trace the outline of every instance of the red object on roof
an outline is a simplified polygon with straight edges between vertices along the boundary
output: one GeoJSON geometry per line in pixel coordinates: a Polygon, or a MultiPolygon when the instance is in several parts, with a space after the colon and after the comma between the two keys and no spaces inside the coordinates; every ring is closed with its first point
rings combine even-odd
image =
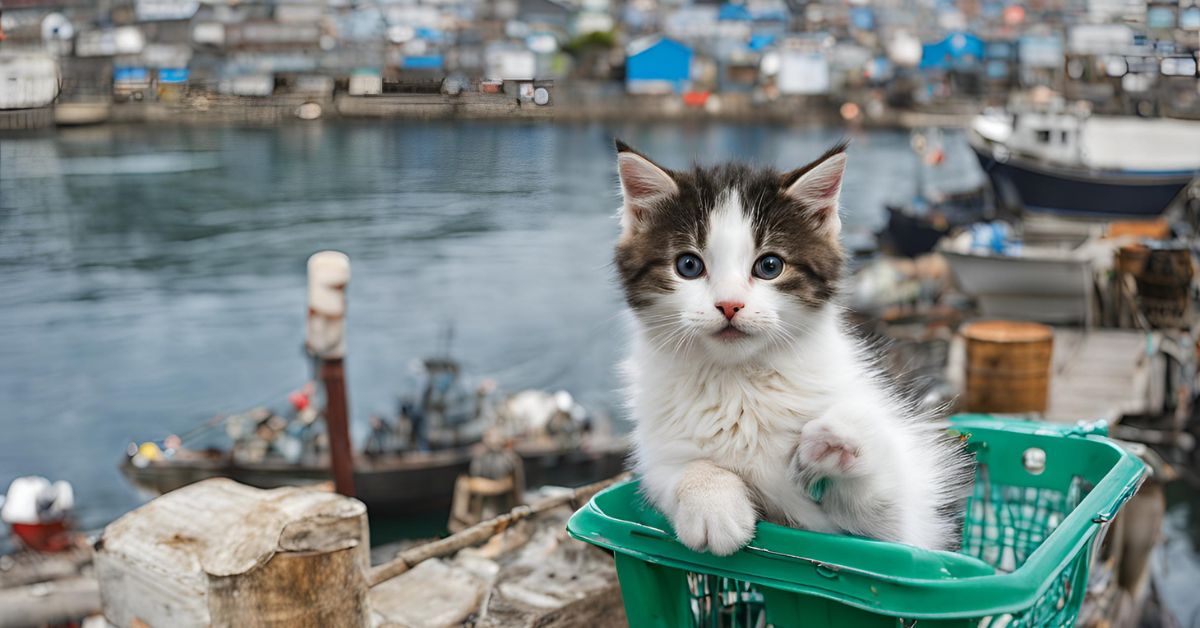
{"type": "Polygon", "coordinates": [[[711,93],[709,92],[690,91],[690,92],[684,92],[682,96],[684,105],[691,107],[701,107],[705,106],[711,93]]]}

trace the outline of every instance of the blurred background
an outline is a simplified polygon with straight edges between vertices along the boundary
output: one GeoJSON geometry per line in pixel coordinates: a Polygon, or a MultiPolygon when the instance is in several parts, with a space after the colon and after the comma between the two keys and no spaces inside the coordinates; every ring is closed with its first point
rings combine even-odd
{"type": "MultiPolygon", "coordinates": [[[[375,541],[443,534],[454,476],[497,425],[529,465],[553,471],[578,452],[591,452],[569,484],[619,471],[627,429],[616,376],[628,320],[610,265],[618,204],[612,138],[619,137],[670,168],[737,159],[788,170],[805,164],[843,137],[852,140],[843,203],[846,244],[855,253],[845,299],[864,335],[892,340],[892,362],[929,404],[959,398],[959,409],[982,409],[959,360],[958,324],[975,318],[1029,319],[1055,327],[1054,377],[1027,406],[993,409],[1061,420],[1106,420],[1120,437],[1154,446],[1165,508],[1146,533],[1154,560],[1136,595],[1163,600],[1150,625],[1200,625],[1193,405],[1197,384],[1193,265],[1200,159],[1200,5],[1193,0],[847,0],[710,2],[679,0],[230,0],[4,0],[0,2],[0,348],[0,487],[27,475],[71,484],[30,487],[44,502],[35,518],[93,532],[159,493],[215,474],[262,486],[304,484],[329,478],[323,383],[305,341],[309,255],[330,248],[350,256],[345,368],[357,481],[371,511],[406,515],[372,520],[375,541]],[[417,509],[392,464],[462,451],[461,463],[417,509]],[[1100,373],[1067,371],[1084,362],[1112,366],[1100,373]]],[[[9,535],[0,546],[15,552],[31,541],[9,535]]]]}

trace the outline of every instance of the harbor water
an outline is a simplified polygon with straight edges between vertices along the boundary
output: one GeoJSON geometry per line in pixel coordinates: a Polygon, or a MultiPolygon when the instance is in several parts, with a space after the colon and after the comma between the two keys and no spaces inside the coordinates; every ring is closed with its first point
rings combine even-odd
{"type": "MultiPolygon", "coordinates": [[[[530,387],[569,390],[585,405],[621,417],[615,366],[622,353],[626,315],[609,266],[618,200],[611,138],[617,135],[671,168],[732,157],[787,169],[803,165],[844,136],[844,130],[740,125],[673,126],[362,123],[321,123],[262,128],[115,126],[76,129],[0,141],[0,405],[5,437],[0,440],[0,486],[28,473],[74,483],[81,527],[94,529],[145,501],[121,477],[116,467],[128,443],[186,431],[214,415],[266,404],[282,408],[286,394],[310,377],[301,348],[305,317],[305,260],[318,249],[339,249],[352,258],[347,366],[354,440],[363,441],[369,414],[393,415],[399,395],[418,388],[418,359],[448,349],[472,376],[495,378],[507,391],[530,387]]],[[[853,132],[844,200],[846,232],[863,235],[884,221],[883,202],[911,198],[918,178],[907,131],[853,132]]],[[[1169,583],[1196,581],[1196,525],[1183,494],[1169,517],[1169,583]]],[[[945,135],[946,163],[928,172],[930,187],[952,190],[977,186],[983,178],[961,135],[945,135]]],[[[1166,591],[1184,626],[1196,618],[1197,604],[1183,585],[1166,591]]]]}

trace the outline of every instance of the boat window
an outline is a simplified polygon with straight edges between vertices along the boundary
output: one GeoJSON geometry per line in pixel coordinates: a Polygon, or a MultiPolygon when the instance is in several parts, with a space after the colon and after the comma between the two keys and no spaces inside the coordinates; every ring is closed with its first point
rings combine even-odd
{"type": "Polygon", "coordinates": [[[1049,143],[1051,135],[1049,130],[1038,130],[1034,133],[1036,134],[1036,138],[1039,143],[1049,143]]]}
{"type": "Polygon", "coordinates": [[[1061,143],[1065,144],[1068,142],[1068,138],[1069,136],[1068,131],[1064,130],[1060,132],[1061,143]]]}

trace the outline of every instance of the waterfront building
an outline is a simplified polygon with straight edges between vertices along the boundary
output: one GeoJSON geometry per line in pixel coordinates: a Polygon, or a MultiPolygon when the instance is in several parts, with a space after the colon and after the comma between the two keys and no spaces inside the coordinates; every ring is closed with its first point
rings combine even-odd
{"type": "Polygon", "coordinates": [[[691,48],[680,42],[664,36],[652,36],[633,41],[627,48],[626,63],[626,88],[629,93],[642,94],[651,94],[680,93],[687,90],[691,83],[693,52],[691,48]]]}

